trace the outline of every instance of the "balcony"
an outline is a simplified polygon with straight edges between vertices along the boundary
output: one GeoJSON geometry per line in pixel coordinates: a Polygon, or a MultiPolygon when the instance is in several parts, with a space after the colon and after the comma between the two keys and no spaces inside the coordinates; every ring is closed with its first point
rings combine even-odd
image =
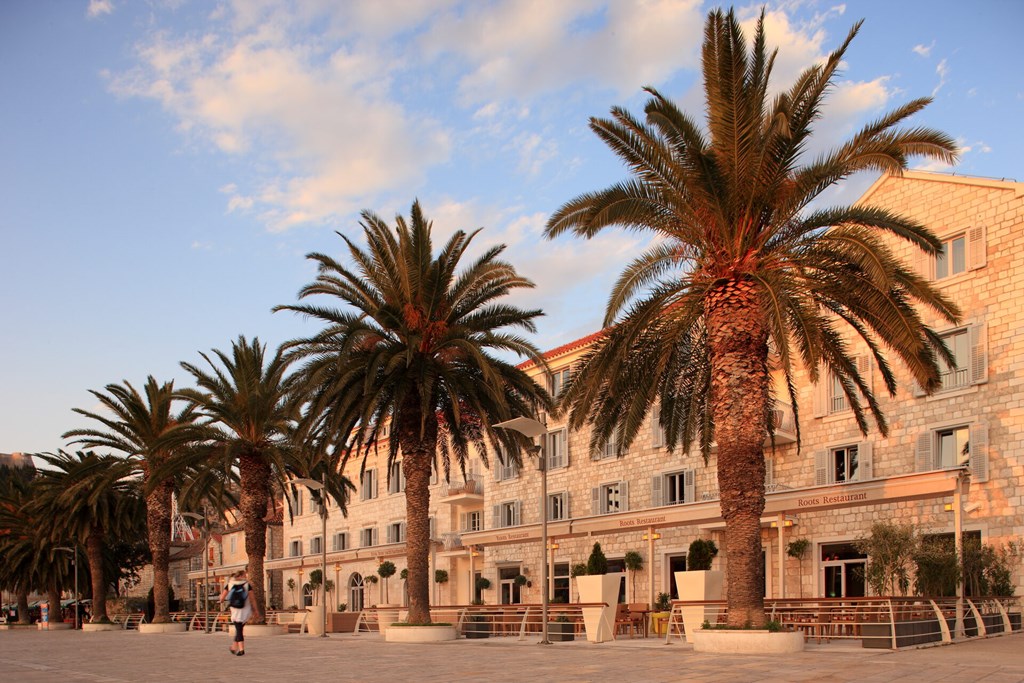
{"type": "MultiPolygon", "coordinates": [[[[791,405],[785,403],[775,402],[775,408],[771,412],[774,430],[774,440],[775,446],[796,443],[796,426],[794,414],[791,405]]],[[[764,446],[768,450],[772,447],[772,440],[770,436],[766,436],[764,446]]],[[[718,448],[717,441],[711,443],[711,451],[716,452],[718,448]]]]}
{"type": "Polygon", "coordinates": [[[470,479],[460,483],[451,483],[442,487],[440,502],[456,506],[475,507],[482,506],[484,498],[483,493],[483,482],[474,479],[470,479]]]}
{"type": "Polygon", "coordinates": [[[469,554],[470,547],[463,545],[462,534],[454,532],[441,533],[440,540],[443,546],[438,552],[439,556],[448,557],[452,557],[469,554]]]}

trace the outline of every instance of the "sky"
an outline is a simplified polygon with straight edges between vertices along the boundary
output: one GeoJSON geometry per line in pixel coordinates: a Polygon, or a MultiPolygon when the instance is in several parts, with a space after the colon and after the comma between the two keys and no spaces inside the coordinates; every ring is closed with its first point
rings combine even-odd
{"type": "MultiPolygon", "coordinates": [[[[51,452],[66,446],[61,433],[90,425],[71,408],[98,409],[91,391],[125,380],[140,388],[148,375],[191,385],[179,362],[201,363],[200,352],[228,348],[241,333],[273,346],[315,332],[315,324],[271,307],[295,302],[298,290],[316,276],[308,252],[343,256],[338,232],[359,239],[359,212],[367,208],[390,222],[419,198],[438,243],[457,230],[481,228],[475,253],[500,242],[507,257],[537,288],[516,294],[512,303],[545,311],[531,340],[541,349],[551,349],[600,329],[608,293],[619,272],[646,244],[647,236],[611,229],[589,242],[571,237],[543,240],[544,221],[560,205],[583,192],[601,189],[625,177],[625,169],[586,125],[615,105],[641,112],[645,85],[653,85],[699,118],[703,109],[699,79],[699,48],[705,15],[716,5],[689,0],[381,0],[337,2],[333,0],[2,0],[0,9],[0,452],[51,452]]],[[[846,3],[787,0],[765,4],[768,42],[780,50],[773,82],[780,89],[838,45],[857,19],[866,20],[851,48],[808,153],[837,144],[866,122],[910,99],[931,95],[935,102],[911,122],[950,133],[962,148],[958,166],[918,165],[929,170],[1022,180],[1024,97],[1020,42],[1024,5],[1014,0],[852,0],[846,3]]],[[[835,191],[831,200],[853,202],[875,178],[857,176],[835,191]]],[[[735,5],[749,31],[761,5],[735,5]]]]}

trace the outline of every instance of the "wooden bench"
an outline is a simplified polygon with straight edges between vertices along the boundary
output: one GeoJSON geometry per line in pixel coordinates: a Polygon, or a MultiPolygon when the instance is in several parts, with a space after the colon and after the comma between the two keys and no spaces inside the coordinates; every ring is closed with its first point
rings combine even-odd
{"type": "Polygon", "coordinates": [[[305,611],[299,612],[275,611],[271,611],[267,613],[267,624],[274,624],[283,625],[287,627],[289,633],[299,633],[308,632],[307,620],[309,613],[305,611]]]}

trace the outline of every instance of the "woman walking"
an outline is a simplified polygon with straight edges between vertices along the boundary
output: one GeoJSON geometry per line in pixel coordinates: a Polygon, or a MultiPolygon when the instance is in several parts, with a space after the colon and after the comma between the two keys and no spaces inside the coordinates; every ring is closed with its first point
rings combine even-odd
{"type": "Polygon", "coordinates": [[[220,597],[221,602],[227,600],[230,608],[230,617],[235,629],[234,641],[229,648],[233,655],[241,656],[245,654],[243,630],[245,622],[249,619],[252,613],[252,608],[250,595],[252,588],[247,579],[246,570],[242,569],[234,574],[225,585],[220,597]]]}

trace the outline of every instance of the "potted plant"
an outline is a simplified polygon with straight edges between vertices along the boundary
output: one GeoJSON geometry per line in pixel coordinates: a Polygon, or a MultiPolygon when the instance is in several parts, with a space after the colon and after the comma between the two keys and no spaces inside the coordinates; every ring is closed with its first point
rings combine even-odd
{"type": "Polygon", "coordinates": [[[449,575],[447,571],[443,569],[436,569],[434,575],[434,580],[438,587],[436,594],[435,601],[440,604],[440,587],[449,581],[449,575]]]}
{"type": "Polygon", "coordinates": [[[520,574],[513,578],[514,585],[520,588],[520,597],[519,602],[521,603],[525,602],[523,595],[525,592],[523,589],[530,586],[528,578],[524,574],[520,574]]]}
{"type": "Polygon", "coordinates": [[[399,617],[399,606],[391,604],[389,600],[388,587],[388,579],[397,572],[397,568],[393,562],[385,560],[381,562],[377,570],[377,574],[383,581],[383,594],[384,600],[378,609],[378,617],[381,633],[385,632],[390,625],[398,621],[399,617]]]}
{"type": "Polygon", "coordinates": [[[811,544],[807,538],[801,538],[791,541],[787,546],[787,554],[792,557],[798,560],[800,570],[799,573],[799,595],[802,599],[802,588],[803,584],[802,579],[803,574],[802,567],[803,558],[811,544]]]}
{"type": "Polygon", "coordinates": [[[626,570],[631,574],[631,602],[637,602],[635,584],[637,572],[642,571],[644,567],[644,560],[642,555],[636,551],[627,551],[624,557],[624,563],[626,570]]]}
{"type": "MultiPolygon", "coordinates": [[[[577,579],[578,577],[587,575],[587,565],[584,563],[577,563],[571,566],[570,575],[571,579],[577,579]]],[[[578,581],[577,582],[577,602],[579,602],[578,581]]]]}
{"type": "Polygon", "coordinates": [[[559,615],[548,623],[548,637],[550,641],[559,642],[574,641],[575,637],[575,625],[569,617],[565,615],[559,615]]]}
{"type": "Polygon", "coordinates": [[[595,543],[587,563],[587,574],[576,577],[581,603],[599,603],[603,606],[582,607],[588,642],[603,642],[614,638],[614,622],[620,586],[624,577],[622,573],[607,574],[608,562],[599,543],[595,543]]]}
{"type": "Polygon", "coordinates": [[[661,628],[667,623],[671,613],[671,598],[668,593],[660,592],[657,596],[653,609],[651,617],[654,630],[657,635],[663,635],[661,628]]]}
{"type": "MultiPolygon", "coordinates": [[[[476,639],[489,637],[490,633],[490,626],[483,615],[470,612],[465,618],[463,626],[463,631],[466,638],[476,639]]],[[[481,576],[476,578],[475,585],[476,591],[481,592],[490,588],[491,584],[490,580],[485,577],[481,576]]],[[[473,600],[472,605],[484,605],[483,600],[473,600]]]]}
{"type": "MultiPolygon", "coordinates": [[[[719,551],[714,541],[697,538],[691,543],[687,555],[687,571],[674,573],[680,600],[695,601],[708,601],[722,599],[723,572],[711,570],[713,561],[719,551]]],[[[683,623],[688,642],[693,643],[693,634],[704,621],[717,621],[718,608],[699,606],[682,607],[683,623]]]]}

